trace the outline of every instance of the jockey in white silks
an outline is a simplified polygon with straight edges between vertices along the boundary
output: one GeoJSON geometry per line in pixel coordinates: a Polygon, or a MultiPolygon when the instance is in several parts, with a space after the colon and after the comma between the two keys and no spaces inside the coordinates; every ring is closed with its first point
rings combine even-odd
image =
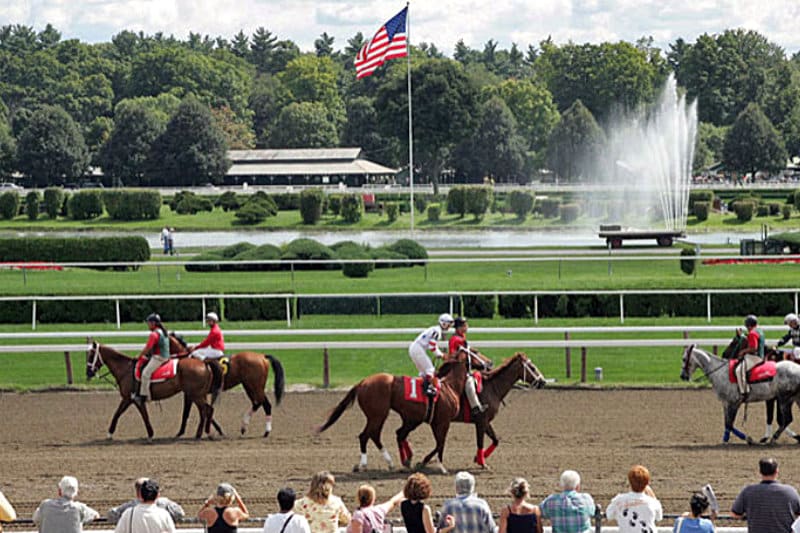
{"type": "Polygon", "coordinates": [[[419,374],[423,379],[423,387],[426,394],[432,397],[436,395],[435,376],[435,367],[426,352],[429,351],[433,353],[435,357],[441,359],[444,355],[439,348],[438,343],[443,337],[443,332],[447,331],[454,323],[453,317],[447,313],[440,315],[438,326],[433,326],[420,333],[408,348],[409,355],[419,372],[419,374]]]}

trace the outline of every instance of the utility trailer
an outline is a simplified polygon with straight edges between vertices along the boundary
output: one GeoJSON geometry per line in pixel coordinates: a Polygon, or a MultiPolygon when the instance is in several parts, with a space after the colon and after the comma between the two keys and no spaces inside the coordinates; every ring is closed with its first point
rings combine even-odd
{"type": "Polygon", "coordinates": [[[615,249],[621,248],[624,240],[647,240],[654,239],[659,246],[666,247],[672,246],[675,240],[686,236],[685,232],[680,230],[650,230],[624,229],[618,225],[600,225],[599,237],[605,239],[608,246],[615,249]]]}

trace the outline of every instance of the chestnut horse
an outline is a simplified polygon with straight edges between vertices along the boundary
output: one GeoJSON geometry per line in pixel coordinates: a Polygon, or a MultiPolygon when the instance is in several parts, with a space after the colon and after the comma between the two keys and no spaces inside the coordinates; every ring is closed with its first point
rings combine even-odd
{"type": "MultiPolygon", "coordinates": [[[[397,412],[402,420],[402,425],[396,432],[401,461],[408,466],[412,453],[407,440],[408,434],[425,421],[428,408],[428,404],[404,399],[404,377],[379,372],[365,378],[350,390],[343,400],[334,408],[323,425],[317,429],[317,433],[323,432],[337,421],[341,416],[357,399],[359,406],[367,419],[365,427],[359,436],[361,459],[353,470],[365,470],[367,466],[367,441],[372,440],[388,464],[389,468],[393,468],[393,463],[390,453],[381,444],[381,431],[391,409],[397,412]]],[[[421,466],[427,465],[436,454],[441,472],[446,473],[442,460],[446,437],[452,420],[458,412],[466,378],[466,363],[461,360],[443,363],[439,373],[441,387],[429,421],[436,443],[435,448],[423,459],[421,466]]]]}
{"type": "MultiPolygon", "coordinates": [[[[186,398],[196,405],[201,415],[200,421],[195,438],[200,438],[203,431],[210,434],[210,426],[213,415],[213,405],[222,383],[222,374],[219,365],[207,365],[198,359],[185,358],[178,360],[176,376],[163,382],[153,384],[151,388],[153,400],[165,399],[183,391],[186,398]],[[208,392],[212,392],[212,401],[210,405],[206,399],[208,392]]],[[[86,356],[86,371],[87,379],[91,379],[104,364],[115,379],[122,398],[110,424],[107,437],[112,438],[119,418],[133,402],[131,398],[134,385],[133,370],[137,360],[99,343],[88,337],[89,345],[86,356]]],[[[145,404],[135,404],[140,412],[148,434],[148,440],[152,439],[154,433],[145,404]]]]}
{"type": "MultiPolygon", "coordinates": [[[[265,439],[271,433],[272,413],[272,406],[264,391],[271,366],[274,372],[274,392],[276,405],[280,405],[285,389],[285,375],[283,367],[280,361],[273,355],[247,351],[234,354],[228,357],[228,363],[223,365],[225,367],[223,390],[228,390],[240,384],[242,385],[251,403],[250,409],[244,414],[240,428],[241,435],[245,434],[252,416],[259,408],[263,408],[266,416],[266,422],[264,435],[265,439]]],[[[180,336],[170,334],[170,354],[176,354],[186,353],[188,347],[180,336]]],[[[188,395],[184,395],[184,403],[181,424],[177,437],[183,435],[185,431],[189,414],[193,401],[188,395]]],[[[212,418],[211,423],[219,433],[223,434],[220,426],[212,418]]]]}

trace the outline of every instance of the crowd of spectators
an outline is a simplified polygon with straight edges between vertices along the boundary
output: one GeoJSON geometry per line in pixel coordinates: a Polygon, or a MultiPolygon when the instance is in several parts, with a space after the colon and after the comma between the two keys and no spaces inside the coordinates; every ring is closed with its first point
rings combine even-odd
{"type": "MultiPolygon", "coordinates": [[[[282,487],[277,494],[277,512],[268,516],[263,525],[263,533],[332,533],[345,526],[347,533],[384,533],[389,530],[387,517],[398,505],[407,533],[542,533],[546,522],[554,533],[591,533],[598,508],[590,494],[581,491],[581,477],[575,470],[566,470],[560,476],[557,490],[538,505],[530,502],[530,486],[524,478],[513,479],[508,490],[510,501],[497,510],[499,524],[494,521],[495,514],[488,503],[477,494],[474,475],[459,471],[454,478],[454,496],[446,500],[438,512],[433,513],[427,501],[432,495],[430,480],[422,473],[410,474],[400,492],[379,504],[374,486],[362,483],[355,494],[357,506],[351,514],[340,497],[333,494],[336,478],[326,470],[313,475],[308,492],[299,498],[291,487],[282,487]]],[[[737,496],[730,510],[734,518],[746,521],[749,532],[775,532],[800,533],[800,497],[793,487],[778,482],[778,462],[766,457],[759,462],[760,482],[745,487],[737,496]]],[[[170,533],[175,531],[175,522],[184,518],[185,512],[180,505],[160,495],[158,483],[154,479],[140,478],[134,484],[137,497],[107,511],[107,521],[116,524],[115,533],[170,533]]],[[[621,533],[651,533],[657,531],[656,523],[663,521],[663,509],[652,488],[648,468],[636,464],[628,472],[629,491],[616,495],[605,509],[605,518],[615,523],[621,533]]],[[[31,518],[40,533],[77,533],[83,531],[83,526],[99,518],[99,513],[78,500],[78,479],[66,475],[57,484],[57,497],[43,500],[31,518]]],[[[232,484],[220,483],[195,514],[209,533],[236,532],[240,522],[249,519],[248,508],[232,484]]],[[[719,508],[711,487],[707,485],[689,498],[689,509],[674,521],[673,533],[712,533],[719,508]]],[[[0,522],[11,522],[17,518],[14,508],[0,491],[0,522]]]]}

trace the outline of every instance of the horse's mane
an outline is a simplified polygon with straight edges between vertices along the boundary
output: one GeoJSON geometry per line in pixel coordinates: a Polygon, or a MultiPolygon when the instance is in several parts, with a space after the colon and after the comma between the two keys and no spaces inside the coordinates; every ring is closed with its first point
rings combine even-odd
{"type": "Polygon", "coordinates": [[[97,342],[98,350],[102,348],[108,350],[121,357],[134,361],[138,359],[138,358],[134,356],[130,356],[108,345],[103,344],[99,342],[95,341],[97,342]]]}
{"type": "Polygon", "coordinates": [[[465,363],[463,361],[459,361],[448,361],[443,363],[439,369],[437,373],[438,377],[443,378],[449,374],[456,367],[465,367],[465,363]]]}
{"type": "Polygon", "coordinates": [[[505,360],[497,367],[485,373],[485,379],[491,379],[502,372],[515,361],[526,355],[522,352],[517,352],[512,356],[505,360]]]}

